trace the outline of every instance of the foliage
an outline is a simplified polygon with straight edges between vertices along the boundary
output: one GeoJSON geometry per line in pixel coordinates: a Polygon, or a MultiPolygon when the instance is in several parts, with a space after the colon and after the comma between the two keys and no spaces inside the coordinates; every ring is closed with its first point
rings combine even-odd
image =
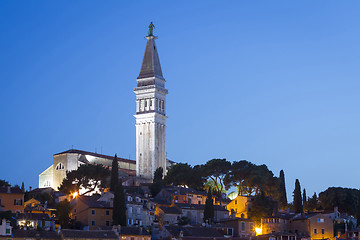
{"type": "Polygon", "coordinates": [[[270,197],[265,195],[264,192],[259,193],[261,194],[256,195],[250,209],[248,214],[250,219],[252,219],[256,221],[260,221],[262,216],[271,216],[274,211],[276,207],[276,202],[270,197]]]}
{"type": "Polygon", "coordinates": [[[115,191],[117,183],[118,183],[118,163],[117,156],[115,153],[115,156],[112,162],[111,174],[110,185],[110,191],[113,192],[115,191]]]}
{"type": "Polygon", "coordinates": [[[71,210],[72,209],[69,201],[65,200],[57,204],[56,209],[56,216],[62,228],[69,228],[70,224],[71,216],[70,218],[71,210]]]}
{"type": "Polygon", "coordinates": [[[190,219],[188,217],[184,216],[183,215],[180,219],[179,217],[177,224],[180,225],[186,225],[190,223],[190,219]]]}
{"type": "Polygon", "coordinates": [[[11,220],[12,218],[12,214],[10,210],[8,211],[1,211],[0,214],[0,223],[2,220],[3,219],[11,220]]]}
{"type": "Polygon", "coordinates": [[[43,205],[46,202],[48,205],[53,206],[54,204],[53,196],[48,192],[32,193],[34,192],[25,192],[24,199],[25,202],[33,198],[40,201],[43,205]]]}
{"type": "Polygon", "coordinates": [[[80,166],[77,170],[74,170],[67,173],[66,177],[63,181],[59,188],[59,190],[65,193],[69,194],[74,192],[78,192],[81,187],[87,190],[81,195],[84,195],[93,191],[96,189],[100,190],[106,187],[107,178],[110,174],[109,170],[100,165],[85,164],[80,166]]]}
{"type": "Polygon", "coordinates": [[[153,183],[151,184],[150,189],[152,196],[155,197],[161,190],[164,185],[163,174],[163,169],[164,168],[160,167],[155,170],[154,175],[153,183]]]}
{"type": "Polygon", "coordinates": [[[358,195],[357,210],[356,215],[355,215],[357,219],[357,223],[358,227],[360,224],[360,191],[358,191],[358,195]]]}
{"type": "Polygon", "coordinates": [[[10,186],[9,182],[4,180],[1,180],[0,178],[0,187],[5,187],[10,186]]]}
{"type": "Polygon", "coordinates": [[[355,189],[336,187],[331,187],[319,194],[319,199],[321,207],[326,210],[333,210],[336,206],[340,212],[344,212],[348,214],[348,215],[352,215],[355,216],[357,212],[358,201],[359,195],[359,190],[355,189]]]}
{"type": "Polygon", "coordinates": [[[280,171],[279,182],[279,202],[281,207],[285,209],[287,206],[287,198],[286,191],[285,178],[284,171],[282,170],[280,171]]]}
{"type": "Polygon", "coordinates": [[[211,223],[213,222],[214,218],[214,211],[213,198],[211,190],[209,190],[207,196],[205,203],[204,216],[204,222],[211,223]]]}
{"type": "Polygon", "coordinates": [[[305,188],[304,187],[302,197],[303,201],[302,199],[303,205],[303,209],[306,210],[307,210],[307,197],[305,188]]]}
{"type": "Polygon", "coordinates": [[[227,189],[226,181],[225,183],[224,180],[231,168],[231,163],[229,162],[225,159],[211,159],[213,160],[209,160],[206,164],[202,166],[202,171],[205,177],[211,180],[217,184],[214,184],[215,188],[217,194],[221,194],[223,191],[227,189]]]}
{"type": "Polygon", "coordinates": [[[22,192],[25,193],[25,189],[24,182],[22,182],[21,189],[22,192]]]}
{"type": "Polygon", "coordinates": [[[224,180],[226,187],[233,186],[237,187],[239,195],[248,195],[259,194],[262,190],[266,195],[270,195],[276,198],[280,198],[279,189],[279,179],[273,176],[273,173],[268,169],[266,165],[256,165],[252,163],[245,160],[242,160],[237,162],[233,162],[229,172],[226,176],[224,180]]]}
{"type": "Polygon", "coordinates": [[[125,195],[121,180],[117,183],[117,186],[114,195],[113,214],[112,219],[113,217],[113,225],[117,225],[126,226],[127,223],[126,218],[126,210],[125,195]]]}
{"type": "Polygon", "coordinates": [[[203,188],[204,183],[204,179],[202,173],[202,167],[197,165],[198,166],[191,167],[189,164],[185,163],[179,163],[174,165],[168,170],[168,171],[164,179],[164,183],[167,185],[182,186],[186,186],[200,190],[203,188]]]}
{"type": "Polygon", "coordinates": [[[308,198],[305,210],[310,211],[314,211],[318,209],[319,207],[319,203],[318,198],[316,194],[315,192],[311,198],[308,198]]]}
{"type": "Polygon", "coordinates": [[[302,213],[303,211],[303,206],[302,201],[301,190],[300,183],[298,179],[296,179],[295,184],[295,188],[293,193],[294,199],[293,203],[294,205],[294,209],[296,213],[302,213]]]}

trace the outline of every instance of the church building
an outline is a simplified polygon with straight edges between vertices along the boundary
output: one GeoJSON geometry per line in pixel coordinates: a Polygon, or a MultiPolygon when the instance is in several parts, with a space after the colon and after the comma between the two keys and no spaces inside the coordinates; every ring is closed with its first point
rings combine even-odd
{"type": "MultiPolygon", "coordinates": [[[[147,42],[139,76],[137,78],[137,86],[134,90],[136,97],[136,112],[135,116],[136,120],[136,161],[122,158],[118,158],[119,172],[124,175],[133,176],[148,181],[152,179],[154,173],[157,168],[162,167],[165,172],[174,163],[166,158],[166,96],[168,91],[165,87],[165,80],[163,76],[155,40],[157,37],[153,35],[153,26],[152,22],[149,27],[149,33],[147,37],[147,42]]],[[[90,152],[73,149],[53,155],[53,164],[39,175],[39,188],[45,188],[50,187],[57,190],[65,177],[68,171],[76,170],[81,164],[100,164],[110,167],[114,156],[111,156],[90,152]]]]}

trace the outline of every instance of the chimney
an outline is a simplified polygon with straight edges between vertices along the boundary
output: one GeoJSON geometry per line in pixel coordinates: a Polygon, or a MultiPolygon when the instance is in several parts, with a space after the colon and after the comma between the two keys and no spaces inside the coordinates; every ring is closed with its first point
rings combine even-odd
{"type": "Polygon", "coordinates": [[[7,193],[11,193],[11,187],[9,185],[7,188],[7,193]]]}

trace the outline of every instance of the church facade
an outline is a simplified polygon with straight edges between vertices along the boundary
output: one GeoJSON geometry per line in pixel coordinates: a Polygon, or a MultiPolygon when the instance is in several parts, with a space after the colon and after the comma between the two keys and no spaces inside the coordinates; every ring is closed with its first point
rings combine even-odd
{"type": "MultiPolygon", "coordinates": [[[[139,76],[137,78],[137,86],[134,90],[136,97],[136,114],[134,115],[136,119],[136,161],[128,159],[118,158],[119,171],[124,175],[131,176],[136,176],[141,179],[147,180],[151,180],[156,169],[162,167],[164,171],[174,163],[166,158],[166,96],[168,91],[165,87],[165,80],[163,76],[155,41],[156,37],[154,37],[151,30],[149,34],[146,38],[147,42],[139,76]]],[[[110,167],[114,156],[109,156],[96,153],[72,149],[70,150],[53,155],[53,164],[39,175],[39,188],[45,188],[50,187],[57,190],[65,177],[68,171],[76,170],[82,164],[100,164],[110,167]]]]}

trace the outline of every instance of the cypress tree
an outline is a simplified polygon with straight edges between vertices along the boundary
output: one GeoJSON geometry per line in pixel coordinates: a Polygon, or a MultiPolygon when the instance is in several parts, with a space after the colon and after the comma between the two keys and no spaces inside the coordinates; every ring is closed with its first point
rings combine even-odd
{"type": "Polygon", "coordinates": [[[116,189],[114,194],[113,213],[112,220],[113,218],[113,225],[117,225],[126,226],[127,222],[126,215],[126,210],[125,195],[124,190],[122,185],[122,181],[120,180],[117,184],[116,189]]]}
{"type": "Polygon", "coordinates": [[[304,187],[303,192],[303,196],[302,194],[303,202],[303,210],[306,210],[304,211],[308,210],[307,207],[307,200],[306,191],[304,187]]]}
{"type": "Polygon", "coordinates": [[[287,197],[286,192],[285,179],[284,172],[282,169],[280,172],[280,177],[279,175],[280,181],[280,204],[282,208],[286,208],[287,206],[287,197]]]}
{"type": "Polygon", "coordinates": [[[214,212],[213,199],[211,189],[209,189],[208,192],[205,204],[204,215],[204,222],[212,223],[214,218],[214,212]]]}
{"type": "Polygon", "coordinates": [[[150,186],[150,190],[153,197],[155,197],[161,190],[164,185],[163,174],[163,169],[164,168],[160,167],[159,168],[158,167],[154,173],[154,177],[152,185],[150,186]]]}
{"type": "Polygon", "coordinates": [[[25,192],[24,181],[23,183],[22,181],[21,190],[24,194],[25,192]]]}
{"type": "Polygon", "coordinates": [[[294,199],[293,203],[295,212],[298,213],[302,213],[303,211],[302,198],[301,194],[301,190],[300,183],[298,179],[296,179],[295,184],[295,188],[293,193],[294,199]]]}
{"type": "Polygon", "coordinates": [[[111,176],[110,189],[111,192],[115,192],[116,188],[116,186],[119,180],[118,179],[118,163],[117,156],[115,153],[115,156],[112,162],[111,176]]]}
{"type": "Polygon", "coordinates": [[[359,226],[360,224],[360,191],[358,191],[358,198],[357,211],[356,215],[357,219],[357,226],[359,226]]]}

